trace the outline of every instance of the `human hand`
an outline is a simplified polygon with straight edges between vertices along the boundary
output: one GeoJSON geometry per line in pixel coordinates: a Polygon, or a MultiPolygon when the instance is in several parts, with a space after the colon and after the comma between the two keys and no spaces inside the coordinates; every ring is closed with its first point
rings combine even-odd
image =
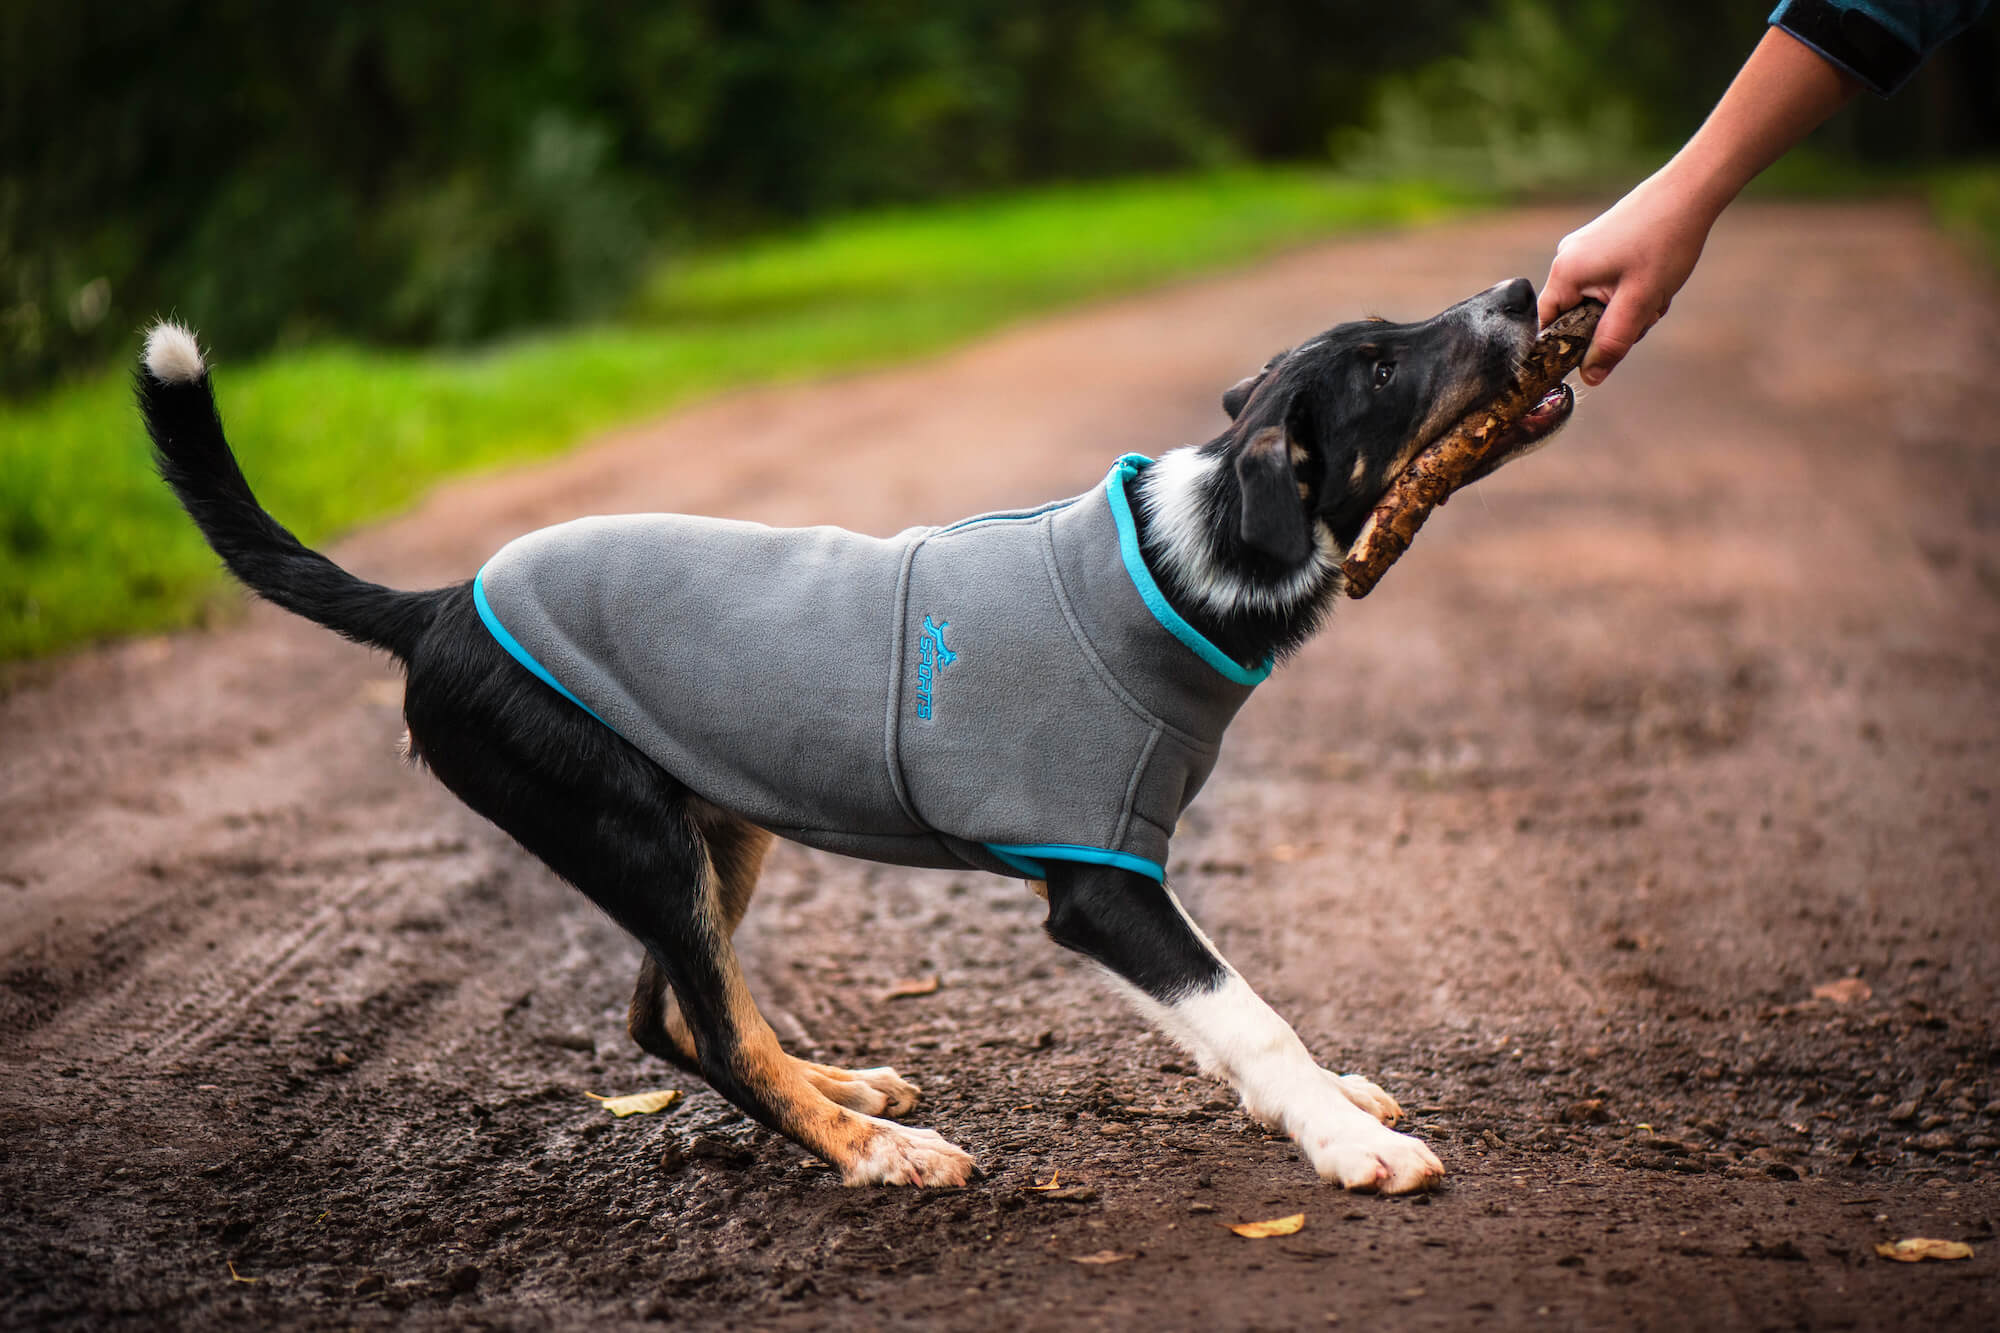
{"type": "Polygon", "coordinates": [[[1598,386],[1667,311],[1697,263],[1715,215],[1664,171],[1641,184],[1603,214],[1561,240],[1539,299],[1539,315],[1543,326],[1587,296],[1606,304],[1579,375],[1585,384],[1598,386]]]}

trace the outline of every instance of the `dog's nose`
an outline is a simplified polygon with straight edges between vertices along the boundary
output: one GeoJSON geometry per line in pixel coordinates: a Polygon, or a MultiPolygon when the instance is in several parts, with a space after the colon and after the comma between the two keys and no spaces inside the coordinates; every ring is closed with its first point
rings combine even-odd
{"type": "Polygon", "coordinates": [[[1500,310],[1510,317],[1519,318],[1533,315],[1537,308],[1536,289],[1527,278],[1517,278],[1499,286],[1496,293],[1500,310]]]}

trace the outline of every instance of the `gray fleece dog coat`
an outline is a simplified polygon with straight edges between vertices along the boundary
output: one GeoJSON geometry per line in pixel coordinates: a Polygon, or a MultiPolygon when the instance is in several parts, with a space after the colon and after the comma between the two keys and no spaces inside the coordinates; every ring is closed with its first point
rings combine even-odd
{"type": "Polygon", "coordinates": [[[477,610],[499,644],[534,674],[629,741],[701,797],[795,842],[876,861],[1044,878],[1051,859],[1110,864],[1162,879],[1173,827],[1212,769],[1224,729],[1271,666],[1235,663],[1172,609],[1142,560],[1126,486],[1151,460],[1128,454],[1092,492],[1033,510],[985,515],[879,539],[831,527],[789,529],[679,514],[591,517],[536,531],[509,543],[484,566],[473,585],[477,610]]]}

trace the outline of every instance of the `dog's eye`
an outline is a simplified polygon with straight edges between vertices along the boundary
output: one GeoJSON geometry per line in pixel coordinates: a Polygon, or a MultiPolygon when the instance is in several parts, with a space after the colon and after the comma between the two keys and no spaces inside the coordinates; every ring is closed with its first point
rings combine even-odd
{"type": "Polygon", "coordinates": [[[1397,364],[1392,361],[1382,360],[1374,363],[1372,370],[1372,387],[1378,390],[1387,386],[1394,377],[1397,364]]]}

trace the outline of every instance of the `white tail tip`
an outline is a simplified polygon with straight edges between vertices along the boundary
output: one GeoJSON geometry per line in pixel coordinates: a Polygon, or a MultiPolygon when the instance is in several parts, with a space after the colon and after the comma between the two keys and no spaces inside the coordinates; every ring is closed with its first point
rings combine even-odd
{"type": "Polygon", "coordinates": [[[206,373],[205,363],[194,334],[179,323],[164,321],[155,325],[148,333],[144,353],[144,363],[149,374],[155,379],[164,383],[189,382],[201,379],[206,373]]]}

